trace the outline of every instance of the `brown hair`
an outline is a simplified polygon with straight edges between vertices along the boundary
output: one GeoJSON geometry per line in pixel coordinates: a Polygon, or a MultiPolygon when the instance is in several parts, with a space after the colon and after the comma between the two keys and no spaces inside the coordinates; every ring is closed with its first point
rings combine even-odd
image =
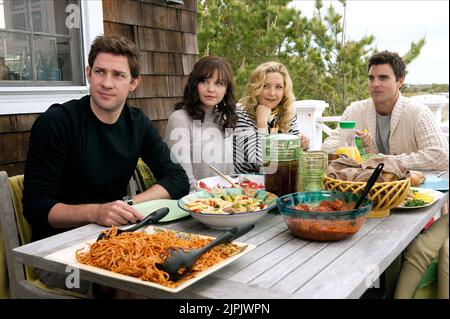
{"type": "Polygon", "coordinates": [[[392,68],[396,77],[396,81],[405,76],[406,72],[406,65],[402,58],[398,54],[394,52],[387,51],[383,51],[373,55],[369,58],[368,71],[372,65],[389,64],[392,68]]]}
{"type": "Polygon", "coordinates": [[[139,77],[140,72],[139,55],[139,51],[137,47],[133,42],[122,36],[97,36],[93,42],[89,53],[88,60],[89,65],[92,70],[94,63],[96,58],[99,53],[109,53],[115,55],[123,56],[127,57],[132,79],[139,77]]]}
{"type": "Polygon", "coordinates": [[[215,110],[218,114],[217,122],[224,131],[227,128],[234,128],[237,122],[236,107],[236,103],[234,95],[235,90],[234,88],[232,72],[230,65],[225,59],[215,56],[207,56],[200,59],[194,66],[184,90],[183,100],[175,105],[175,109],[185,109],[192,119],[204,121],[205,114],[201,107],[201,103],[198,91],[198,85],[200,82],[213,76],[214,72],[217,72],[218,79],[224,82],[226,86],[226,92],[222,101],[219,102],[215,110]]]}

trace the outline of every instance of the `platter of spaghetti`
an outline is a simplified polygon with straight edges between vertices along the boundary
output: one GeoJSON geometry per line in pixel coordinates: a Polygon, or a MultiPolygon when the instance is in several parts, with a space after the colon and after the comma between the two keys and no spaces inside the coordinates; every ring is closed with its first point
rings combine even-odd
{"type": "Polygon", "coordinates": [[[190,269],[182,269],[183,273],[182,277],[176,281],[172,281],[168,274],[155,266],[156,263],[163,263],[165,259],[169,257],[170,248],[180,248],[186,251],[205,246],[215,238],[200,235],[175,231],[152,226],[148,226],[144,231],[126,232],[116,235],[117,228],[113,227],[108,230],[110,233],[107,238],[96,242],[96,238],[80,243],[45,256],[45,259],[51,260],[89,272],[112,278],[163,290],[172,293],[176,293],[186,288],[199,280],[224,267],[253,249],[254,245],[235,241],[217,246],[200,257],[190,269]]]}

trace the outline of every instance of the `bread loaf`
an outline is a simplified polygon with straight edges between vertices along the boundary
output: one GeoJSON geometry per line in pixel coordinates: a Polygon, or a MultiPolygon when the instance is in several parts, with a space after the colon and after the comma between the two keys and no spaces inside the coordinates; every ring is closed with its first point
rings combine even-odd
{"type": "Polygon", "coordinates": [[[421,185],[425,181],[426,177],[424,173],[419,171],[410,171],[411,176],[410,177],[410,185],[413,187],[417,187],[421,185]]]}
{"type": "Polygon", "coordinates": [[[381,181],[386,182],[398,181],[399,180],[397,176],[393,173],[389,172],[382,172],[382,176],[381,181]]]}

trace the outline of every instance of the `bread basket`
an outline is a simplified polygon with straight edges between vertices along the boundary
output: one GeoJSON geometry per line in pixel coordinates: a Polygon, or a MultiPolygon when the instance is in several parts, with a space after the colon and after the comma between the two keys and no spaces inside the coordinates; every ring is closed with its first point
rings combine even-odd
{"type": "MultiPolygon", "coordinates": [[[[376,182],[368,194],[368,196],[373,203],[373,207],[371,212],[369,212],[368,217],[371,218],[385,217],[390,215],[390,210],[396,207],[401,203],[402,203],[408,194],[410,189],[410,179],[408,178],[403,180],[388,182],[376,182]]],[[[361,194],[367,182],[357,182],[338,180],[325,176],[323,181],[324,185],[324,190],[333,190],[345,192],[351,192],[357,194],[361,194]]]]}

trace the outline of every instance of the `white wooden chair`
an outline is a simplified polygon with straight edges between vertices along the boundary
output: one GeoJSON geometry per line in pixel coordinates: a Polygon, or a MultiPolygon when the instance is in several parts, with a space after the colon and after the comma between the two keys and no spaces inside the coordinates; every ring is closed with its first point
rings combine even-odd
{"type": "Polygon", "coordinates": [[[16,209],[13,195],[20,197],[15,199],[21,201],[23,186],[23,176],[8,177],[6,171],[0,171],[0,220],[1,224],[0,233],[0,294],[4,293],[2,297],[7,297],[9,288],[9,298],[66,299],[81,297],[83,295],[60,289],[48,287],[38,279],[33,278],[33,274],[32,269],[14,261],[12,254],[13,249],[29,242],[30,234],[24,234],[24,229],[30,226],[23,217],[21,207],[16,209]],[[15,189],[14,195],[11,191],[10,183],[15,182],[20,184],[15,189]],[[1,245],[3,238],[3,246],[1,245]]]}

